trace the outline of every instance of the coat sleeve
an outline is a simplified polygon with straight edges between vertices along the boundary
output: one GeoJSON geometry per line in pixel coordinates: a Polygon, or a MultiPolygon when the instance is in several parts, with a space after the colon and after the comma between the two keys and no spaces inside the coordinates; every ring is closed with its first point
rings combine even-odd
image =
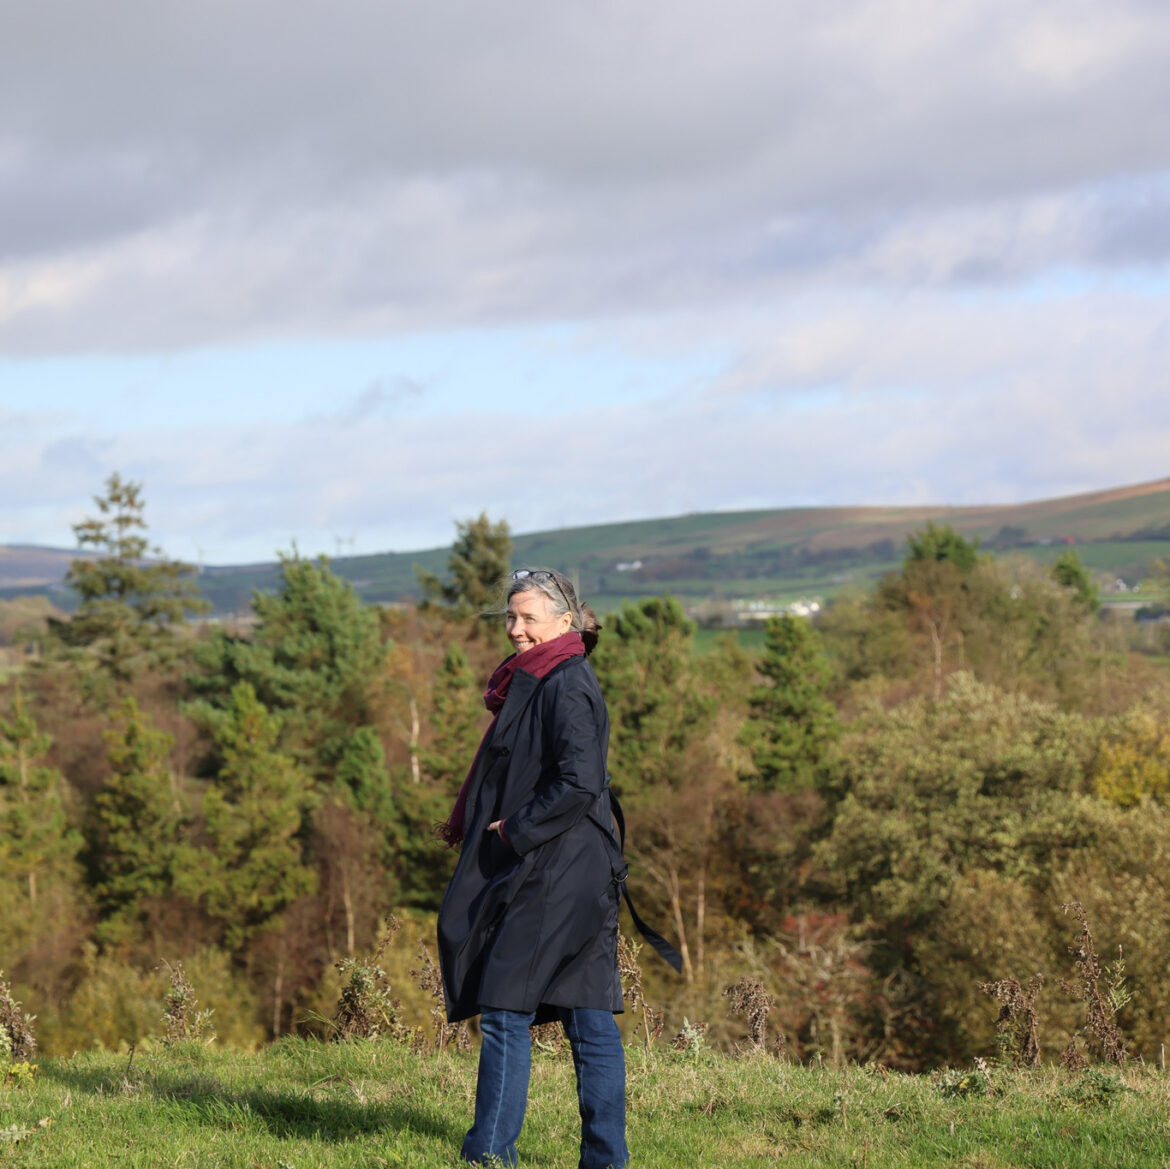
{"type": "Polygon", "coordinates": [[[606,775],[604,731],[606,720],[600,690],[564,684],[549,694],[546,734],[548,757],[544,775],[524,804],[503,822],[501,837],[521,856],[566,831],[584,817],[605,787],[606,775]]]}

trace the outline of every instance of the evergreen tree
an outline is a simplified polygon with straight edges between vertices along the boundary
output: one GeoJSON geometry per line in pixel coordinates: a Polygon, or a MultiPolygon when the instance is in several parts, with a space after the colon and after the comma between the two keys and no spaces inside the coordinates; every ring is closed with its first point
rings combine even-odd
{"type": "Polygon", "coordinates": [[[69,620],[49,619],[52,636],[57,645],[75,651],[86,650],[109,677],[122,684],[143,668],[170,660],[175,653],[173,631],[187,616],[207,610],[208,604],[198,597],[191,565],[161,558],[161,550],[148,544],[141,486],[113,474],[106,483],[106,495],[94,498],[100,514],[78,523],[73,529],[80,547],[95,550],[96,557],[74,559],[65,580],[81,599],[76,613],[69,620]]]}
{"type": "Polygon", "coordinates": [[[675,599],[666,596],[629,604],[607,621],[605,632],[592,659],[603,688],[614,728],[610,750],[610,768],[622,793],[673,781],[683,770],[685,757],[710,721],[714,700],[696,685],[693,641],[695,626],[675,599]]]}
{"type": "Polygon", "coordinates": [[[309,776],[288,756],[278,751],[279,720],[263,708],[249,682],[238,683],[231,692],[230,706],[215,728],[216,743],[224,765],[202,801],[206,846],[183,848],[178,889],[195,900],[220,929],[226,946],[235,953],[257,932],[272,924],[289,904],[315,887],[315,874],[304,863],[301,839],[304,817],[311,801],[309,776]]]}
{"type": "Polygon", "coordinates": [[[816,787],[824,775],[826,749],[840,735],[836,707],[825,697],[831,670],[818,635],[807,621],[787,615],[768,619],[764,651],[756,668],[766,681],[752,690],[749,700],[750,712],[742,733],[754,766],[753,782],[764,790],[798,790],[816,787]]]}
{"type": "Polygon", "coordinates": [[[466,654],[459,644],[451,644],[445,653],[434,682],[432,705],[429,715],[430,741],[422,756],[425,777],[441,789],[445,795],[454,795],[465,777],[483,733],[485,722],[483,702],[466,654]]]}
{"type": "Polygon", "coordinates": [[[0,720],[0,878],[14,896],[5,918],[13,924],[27,924],[37,912],[49,885],[75,885],[77,853],[81,851],[81,836],[69,822],[61,772],[43,765],[50,746],[49,736],[40,734],[19,686],[12,696],[11,721],[0,720]]]}
{"type": "Polygon", "coordinates": [[[257,623],[247,636],[217,630],[195,656],[204,673],[190,679],[193,690],[204,697],[190,706],[192,715],[214,728],[222,717],[225,701],[239,682],[247,682],[265,708],[279,715],[281,749],[291,753],[324,788],[332,787],[355,730],[372,725],[377,696],[383,683],[385,656],[377,611],[362,601],[351,584],[331,572],[326,561],[314,562],[286,556],[281,563],[281,586],[276,594],[255,593],[252,600],[257,623]]]}
{"type": "Polygon", "coordinates": [[[145,923],[153,906],[172,892],[175,854],[181,833],[181,814],[166,761],[174,741],[166,733],[156,730],[132,698],[125,699],[119,709],[118,726],[106,732],[110,778],[94,799],[89,850],[95,879],[94,890],[102,920],[98,934],[103,941],[117,943],[130,941],[145,923]]]}
{"type": "Polygon", "coordinates": [[[926,562],[947,563],[954,565],[960,573],[965,574],[975,567],[978,559],[979,540],[968,541],[948,525],[938,526],[929,521],[924,531],[912,534],[907,538],[908,551],[903,565],[926,562]]]}
{"type": "Polygon", "coordinates": [[[694,625],[673,598],[652,598],[626,605],[619,614],[607,619],[605,632],[592,657],[610,713],[612,728],[609,757],[614,786],[627,810],[629,852],[634,870],[646,873],[656,885],[671,920],[688,985],[703,968],[705,925],[720,805],[733,781],[714,733],[718,701],[715,691],[706,685],[694,653],[694,625]]]}
{"type": "Polygon", "coordinates": [[[513,546],[507,521],[492,523],[485,512],[475,519],[457,522],[457,532],[448,563],[451,579],[445,582],[435,575],[416,568],[423,594],[422,608],[433,608],[459,619],[482,613],[498,601],[501,583],[508,574],[513,546]]]}
{"type": "Polygon", "coordinates": [[[450,873],[450,859],[445,849],[437,847],[435,827],[447,820],[459,789],[473,761],[486,721],[480,692],[463,647],[452,643],[447,649],[435,677],[430,710],[427,717],[428,745],[421,752],[421,769],[417,780],[400,773],[395,786],[395,825],[393,847],[400,902],[404,907],[436,910],[450,873]]]}
{"type": "Polygon", "coordinates": [[[1079,604],[1089,613],[1096,613],[1100,607],[1097,591],[1089,574],[1076,551],[1071,548],[1061,554],[1051,567],[1051,578],[1063,588],[1071,590],[1079,604]]]}
{"type": "Polygon", "coordinates": [[[372,727],[362,725],[352,732],[343,746],[337,772],[337,788],[343,797],[357,810],[380,825],[385,826],[391,818],[393,811],[385,754],[381,740],[372,727]]]}

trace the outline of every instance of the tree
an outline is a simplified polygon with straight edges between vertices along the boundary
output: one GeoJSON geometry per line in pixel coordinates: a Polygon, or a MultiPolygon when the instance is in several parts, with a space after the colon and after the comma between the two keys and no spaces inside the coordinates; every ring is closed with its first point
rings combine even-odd
{"type": "Polygon", "coordinates": [[[80,837],[69,824],[62,792],[64,781],[59,772],[42,764],[52,742],[48,736],[40,734],[30,714],[22,691],[17,687],[12,698],[11,721],[0,720],[0,843],[10,863],[23,879],[31,906],[38,901],[38,879],[42,873],[50,878],[75,859],[80,847],[80,837]]]}
{"type": "Polygon", "coordinates": [[[626,808],[633,870],[646,872],[660,888],[673,923],[688,985],[702,972],[711,870],[720,807],[735,779],[714,730],[718,704],[714,689],[706,686],[692,646],[695,627],[674,598],[650,598],[627,606],[606,621],[606,631],[592,657],[610,713],[612,728],[609,757],[614,786],[626,808]]]}
{"type": "Polygon", "coordinates": [[[1084,599],[1026,558],[1000,564],[991,555],[978,557],[970,568],[960,569],[958,564],[971,564],[971,546],[956,550],[955,540],[936,536],[917,543],[921,556],[908,555],[900,572],[885,576],[873,597],[847,599],[833,604],[818,625],[844,690],[838,697],[847,703],[871,700],[883,691],[888,697],[910,687],[940,698],[946,676],[955,669],[969,670],[980,680],[1011,692],[1026,693],[1076,710],[1093,688],[1101,702],[1110,702],[1116,686],[1111,683],[1098,640],[1098,625],[1084,599]],[[955,552],[938,558],[925,554],[927,544],[955,552]]]}
{"type": "Polygon", "coordinates": [[[11,703],[10,720],[0,720],[0,908],[0,951],[8,955],[7,964],[11,969],[14,955],[22,951],[45,928],[46,918],[56,915],[64,903],[74,901],[80,882],[77,860],[82,844],[81,836],[70,823],[66,803],[66,784],[60,772],[43,764],[51,743],[49,737],[39,732],[20,689],[15,689],[11,703]]]}
{"type": "Polygon", "coordinates": [[[394,848],[400,903],[405,907],[436,910],[450,874],[450,860],[446,848],[441,848],[434,828],[447,820],[461,785],[473,762],[486,722],[482,698],[463,646],[449,643],[434,678],[431,706],[426,718],[427,745],[421,752],[421,765],[416,778],[399,775],[395,787],[395,813],[394,848]]]}
{"type": "Polygon", "coordinates": [[[428,719],[430,732],[429,745],[422,753],[423,770],[427,779],[441,788],[445,794],[453,796],[467,773],[484,730],[485,722],[483,701],[465,652],[459,644],[450,644],[439,667],[434,683],[431,708],[428,719]]]}
{"type": "Polygon", "coordinates": [[[889,711],[872,711],[854,722],[842,739],[842,799],[836,807],[832,832],[820,848],[825,870],[861,912],[886,920],[924,921],[946,897],[950,881],[968,866],[994,867],[1008,874],[1035,872],[1052,859],[1050,850],[1073,845],[1075,834],[1064,837],[1061,821],[1071,796],[1088,794],[1090,765],[1097,746],[1095,729],[1085,718],[1061,712],[1056,706],[1004,694],[962,673],[955,674],[940,704],[913,699],[889,711]]]}
{"type": "Polygon", "coordinates": [[[886,578],[879,588],[879,605],[905,613],[913,631],[926,638],[929,648],[931,690],[936,701],[941,699],[949,651],[957,650],[961,663],[965,628],[970,604],[966,585],[978,563],[977,542],[968,542],[949,526],[939,527],[930,522],[924,530],[909,536],[901,572],[886,578]]]}
{"type": "Polygon", "coordinates": [[[826,696],[831,670],[817,632],[804,620],[787,615],[768,619],[764,647],[757,669],[766,681],[752,690],[749,700],[750,712],[742,733],[754,763],[752,782],[765,790],[797,790],[816,787],[823,772],[827,747],[840,735],[836,709],[826,696]]]}
{"type": "Polygon", "coordinates": [[[1060,586],[1071,591],[1080,605],[1089,613],[1096,613],[1100,607],[1097,591],[1088,572],[1074,549],[1069,549],[1061,554],[1051,567],[1051,577],[1060,586]]]}
{"type": "Polygon", "coordinates": [[[1165,804],[1170,801],[1170,731],[1160,716],[1148,707],[1136,706],[1111,722],[1103,739],[1095,770],[1095,788],[1100,797],[1125,807],[1134,806],[1150,800],[1165,804]]]}
{"type": "Polygon", "coordinates": [[[237,953],[252,936],[272,923],[289,904],[315,888],[315,874],[305,865],[301,837],[306,813],[311,805],[310,778],[292,759],[278,750],[279,720],[263,707],[249,682],[240,682],[232,689],[229,707],[215,729],[216,743],[224,764],[203,798],[203,817],[206,845],[182,849],[178,883],[180,891],[195,900],[218,927],[228,949],[237,953]]]}
{"type": "Polygon", "coordinates": [[[106,495],[94,498],[100,513],[73,526],[79,547],[95,549],[97,557],[74,559],[65,580],[81,599],[76,613],[68,620],[50,618],[50,628],[57,643],[70,649],[88,651],[102,670],[119,684],[126,681],[142,668],[170,660],[174,652],[173,630],[188,616],[205,611],[209,605],[198,597],[191,565],[160,558],[161,550],[150,545],[146,537],[145,507],[140,484],[124,481],[115,473],[106,481],[106,495]]]}
{"type": "Polygon", "coordinates": [[[342,798],[367,818],[380,825],[387,824],[393,812],[385,755],[381,740],[372,726],[359,726],[351,733],[343,747],[336,774],[336,787],[342,798]]]}
{"type": "Polygon", "coordinates": [[[448,562],[451,579],[445,582],[435,575],[416,568],[423,594],[422,609],[432,608],[446,612],[457,619],[480,614],[498,602],[500,587],[509,572],[512,549],[512,542],[507,521],[492,523],[485,512],[475,519],[457,522],[457,533],[448,562]]]}
{"type": "Polygon", "coordinates": [[[108,943],[132,942],[159,902],[173,891],[175,854],[182,830],[180,808],[166,762],[173,743],[171,736],[154,729],[133,698],[126,698],[119,708],[117,726],[105,733],[110,774],[106,784],[95,796],[90,831],[89,855],[95,879],[94,890],[102,920],[98,935],[108,943]]]}
{"type": "Polygon", "coordinates": [[[635,791],[672,783],[712,712],[713,701],[695,685],[694,626],[676,600],[666,596],[629,604],[607,620],[605,632],[592,658],[606,697],[614,729],[610,750],[610,766],[621,791],[635,791]]]}
{"type": "Polygon", "coordinates": [[[962,574],[969,572],[977,564],[979,540],[967,541],[949,525],[937,526],[931,521],[924,530],[910,535],[907,539],[908,549],[904,564],[931,562],[952,564],[962,574]]]}
{"type": "Polygon", "coordinates": [[[940,703],[917,697],[889,710],[874,709],[854,721],[842,736],[840,790],[830,829],[814,847],[815,879],[829,903],[847,907],[854,922],[874,922],[881,936],[875,958],[891,981],[909,980],[935,1027],[916,1042],[935,1046],[935,1059],[970,1055],[960,1035],[936,1027],[948,1014],[960,968],[969,983],[1002,977],[1000,938],[1011,936],[1013,952],[1039,962],[1044,946],[1027,944],[1030,916],[1045,900],[1051,876],[1095,844],[1098,799],[1090,793],[1091,768],[1097,749],[1097,727],[1086,718],[979,684],[967,673],[951,676],[940,703]],[[962,939],[973,960],[966,966],[943,954],[938,938],[962,939]],[[989,934],[979,937],[969,934],[974,920],[987,921],[989,934]]]}
{"type": "Polygon", "coordinates": [[[189,680],[193,690],[203,698],[191,704],[190,713],[214,729],[238,683],[247,682],[264,707],[280,716],[280,748],[292,754],[318,782],[328,788],[335,782],[355,730],[372,725],[375,705],[383,683],[385,656],[377,610],[363,602],[350,583],[333,573],[324,559],[317,563],[295,557],[281,557],[281,586],[275,594],[255,593],[252,600],[257,623],[247,636],[218,629],[194,654],[202,672],[189,680]]]}

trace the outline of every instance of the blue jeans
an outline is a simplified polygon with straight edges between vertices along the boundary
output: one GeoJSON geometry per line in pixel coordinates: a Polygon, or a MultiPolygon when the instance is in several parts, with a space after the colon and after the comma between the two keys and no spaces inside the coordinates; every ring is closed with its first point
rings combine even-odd
{"type": "MultiPolygon", "coordinates": [[[[624,1169],[630,1161],[625,1139],[625,1064],[621,1037],[612,1013],[604,1009],[560,1009],[560,1019],[570,1043],[576,1074],[582,1130],[579,1169],[624,1169]]],[[[485,1008],[481,1015],[482,1042],[478,1074],[474,1122],[463,1143],[462,1158],[475,1164],[492,1155],[510,1167],[517,1164],[516,1141],[520,1133],[526,1109],[531,1059],[530,1027],[535,1014],[485,1008]]]]}

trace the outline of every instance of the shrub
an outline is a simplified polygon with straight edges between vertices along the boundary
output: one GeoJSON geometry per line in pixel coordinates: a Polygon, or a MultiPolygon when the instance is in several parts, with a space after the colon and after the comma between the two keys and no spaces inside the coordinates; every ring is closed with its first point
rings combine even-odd
{"type": "Polygon", "coordinates": [[[28,1062],[37,1046],[32,1027],[35,1017],[24,1012],[21,1006],[13,997],[8,983],[0,979],[0,1056],[15,1063],[28,1062]]]}
{"type": "Polygon", "coordinates": [[[723,990],[723,996],[729,998],[728,1013],[744,1016],[748,1026],[751,1049],[758,1052],[765,1049],[767,1038],[767,1022],[774,1000],[760,980],[749,976],[745,976],[723,990]]]}
{"type": "Polygon", "coordinates": [[[400,927],[399,921],[391,914],[387,919],[384,933],[375,950],[362,959],[347,958],[335,963],[337,970],[347,981],[342,990],[333,1022],[336,1039],[341,1040],[387,1037],[399,1042],[410,1042],[415,1033],[401,1021],[401,1002],[392,995],[389,977],[380,963],[387,948],[400,927]]]}
{"type": "Polygon", "coordinates": [[[165,1026],[164,1044],[170,1046],[179,1042],[190,1040],[211,1042],[217,1037],[211,1023],[212,1009],[198,1010],[198,1003],[191,984],[184,971],[181,962],[172,965],[164,960],[163,964],[169,975],[169,985],[164,1000],[164,1010],[162,1021],[165,1026]]]}

